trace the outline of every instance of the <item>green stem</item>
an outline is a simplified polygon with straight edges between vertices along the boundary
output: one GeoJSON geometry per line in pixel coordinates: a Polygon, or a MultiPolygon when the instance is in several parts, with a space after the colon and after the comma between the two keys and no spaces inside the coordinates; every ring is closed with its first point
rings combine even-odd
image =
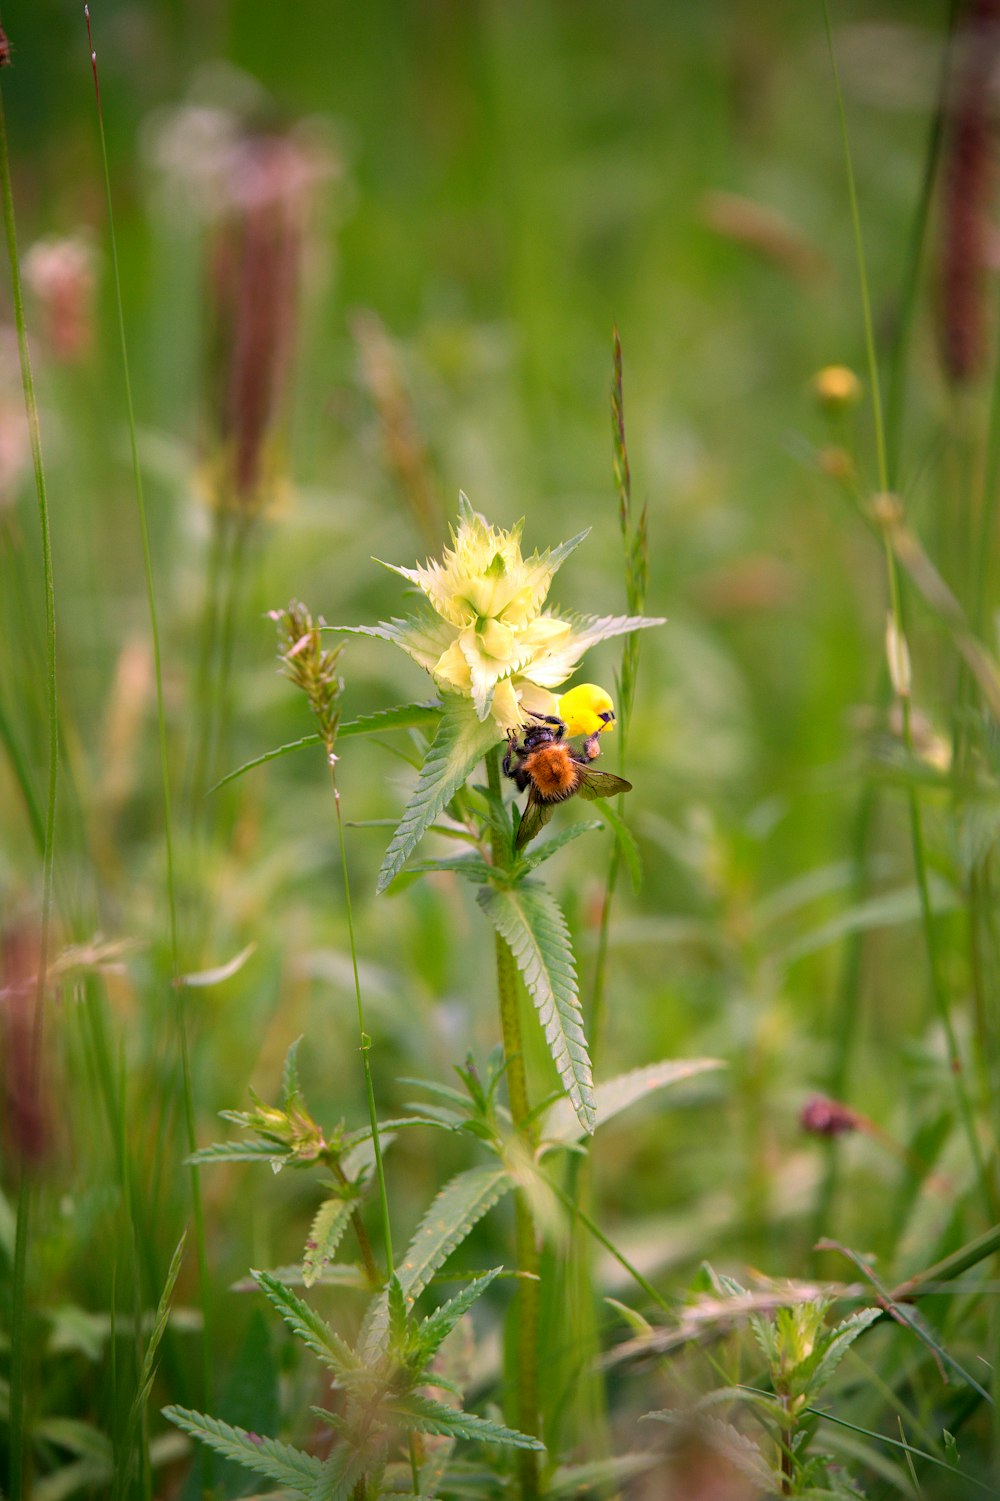
{"type": "Polygon", "coordinates": [[[341,805],[335,774],[335,758],[332,741],[325,746],[336,810],[338,837],[344,890],[345,910],[352,964],[364,1075],[382,1219],[387,1275],[387,1280],[392,1278],[394,1270],[389,1209],[370,1060],[371,1040],[365,1030],[363,1006],[360,983],[341,805]]]}
{"type": "Polygon", "coordinates": [[[946,43],[942,51],[936,104],[927,141],[919,198],[908,243],[908,253],[900,274],[899,310],[896,335],[889,359],[885,425],[889,487],[894,487],[898,482],[905,410],[907,366],[919,295],[924,245],[934,199],[938,168],[944,136],[953,63],[953,37],[959,0],[949,0],[946,43]]]}
{"type": "Polygon", "coordinates": [[[32,782],[27,760],[23,753],[1,703],[0,704],[0,741],[5,747],[10,765],[20,790],[37,850],[44,858],[45,844],[45,820],[32,782]]]}
{"type": "Polygon", "coordinates": [[[220,503],[214,517],[206,570],[205,591],[199,635],[198,658],[194,684],[194,740],[187,777],[188,815],[192,829],[199,824],[202,812],[202,802],[207,789],[207,770],[212,732],[213,707],[211,690],[219,630],[219,606],[223,559],[226,548],[227,515],[220,503]]]}
{"type": "Polygon", "coordinates": [[[253,522],[252,518],[241,514],[236,517],[232,544],[226,559],[225,597],[220,621],[218,678],[213,699],[218,704],[208,748],[207,764],[210,782],[214,783],[220,775],[227,748],[231,713],[230,688],[238,606],[247,547],[253,522]]]}
{"type": "MultiPolygon", "coordinates": [[[[359,1210],[353,1206],[349,1214],[351,1222],[370,1284],[374,1290],[381,1286],[381,1276],[372,1249],[369,1237],[359,1210]]],[[[324,1156],[324,1161],[340,1186],[346,1188],[350,1187],[350,1181],[339,1163],[339,1154],[330,1153],[324,1156]]]]}
{"type": "MultiPolygon", "coordinates": [[[[30,1067],[32,1092],[39,1088],[50,931],[53,901],[54,845],[58,768],[58,696],[57,692],[55,594],[48,501],[41,446],[40,427],[29,354],[20,275],[5,116],[0,93],[0,182],[25,409],[30,437],[41,537],[46,619],[46,696],[48,739],[48,779],[43,844],[43,891],[37,980],[33,1013],[30,1067]]],[[[21,1501],[25,1452],[25,1367],[24,1324],[32,1189],[29,1163],[22,1159],[13,1273],[10,1378],[10,1463],[9,1486],[11,1501],[21,1501]]]]}
{"type": "MultiPolygon", "coordinates": [[[[180,973],[169,759],[160,638],[148,523],[138,451],[137,433],[129,363],[108,154],[96,60],[91,33],[89,9],[84,6],[95,91],[96,111],[108,220],[108,232],[135,498],[140,532],[154,668],[161,781],[164,812],[164,832],[171,973],[182,1070],[183,1111],[189,1155],[194,1153],[197,1145],[193,1089],[184,987],[178,984],[180,973]]],[[[206,1237],[198,1167],[191,1163],[190,1180],[202,1317],[202,1369],[206,1406],[211,1404],[211,1309],[208,1281],[206,1237]]]]}
{"type": "MultiPolygon", "coordinates": [[[[538,1342],[540,1322],[540,1255],[533,1211],[525,1192],[518,1190],[515,1202],[516,1259],[521,1283],[518,1297],[517,1418],[519,1429],[533,1436],[540,1436],[538,1365],[538,1342]]],[[[514,1127],[529,1152],[534,1146],[521,1027],[516,963],[512,951],[500,934],[495,934],[495,947],[500,1019],[511,1113],[514,1127]]],[[[521,1450],[518,1455],[522,1501],[534,1501],[539,1493],[537,1452],[521,1450]]],[[[511,846],[500,827],[491,825],[491,850],[494,867],[505,872],[511,865],[511,846]]],[[[502,796],[499,746],[487,756],[488,786],[498,803],[502,796]]]]}
{"type": "MultiPolygon", "coordinates": [[[[952,1020],[948,997],[941,972],[927,876],[922,817],[916,789],[908,787],[907,799],[914,869],[918,890],[933,999],[945,1036],[960,1118],[965,1132],[987,1220],[995,1220],[992,1189],[987,1176],[952,1020]]],[[[848,193],[857,264],[867,359],[872,398],[879,489],[889,491],[889,473],[873,321],[860,216],[845,111],[833,39],[829,0],[822,1],[845,162],[848,193]]],[[[898,567],[888,528],[883,531],[890,611],[898,639],[905,639],[898,567]]],[[[903,743],[911,759],[913,751],[909,696],[904,693],[900,698],[903,726],[903,743]]]]}
{"type": "MultiPolygon", "coordinates": [[[[890,490],[898,487],[901,464],[908,360],[920,289],[920,273],[943,137],[951,70],[951,41],[958,0],[949,0],[948,43],[942,56],[937,103],[927,142],[920,193],[908,239],[908,253],[900,275],[901,291],[897,326],[888,364],[886,415],[887,480],[890,490]]],[[[848,936],[838,978],[832,1036],[833,1056],[827,1090],[836,1100],[847,1097],[859,1014],[859,992],[865,935],[859,930],[848,936]]],[[[850,844],[851,878],[851,905],[860,905],[868,888],[867,854],[880,800],[877,786],[870,782],[863,788],[854,819],[850,844]]],[[[826,1169],[818,1200],[810,1246],[825,1234],[837,1192],[842,1143],[834,1138],[829,1144],[826,1169]]],[[[884,673],[876,707],[883,710],[888,678],[884,673]]],[[[996,390],[1000,393],[1000,366],[996,390]]],[[[845,444],[853,454],[854,444],[845,444]]]]}
{"type": "Polygon", "coordinates": [[[578,1202],[577,1197],[563,1189],[551,1175],[543,1174],[546,1183],[567,1209],[586,1229],[591,1236],[610,1254],[647,1295],[654,1304],[667,1313],[673,1315],[676,1310],[606,1235],[578,1202]]]}
{"type": "MultiPolygon", "coordinates": [[[[598,1057],[600,1053],[606,1024],[606,990],[611,914],[621,863],[621,851],[619,841],[616,834],[610,857],[600,914],[590,1017],[590,1041],[592,1065],[596,1075],[598,1057]]],[[[622,799],[618,799],[620,812],[622,799]]]]}

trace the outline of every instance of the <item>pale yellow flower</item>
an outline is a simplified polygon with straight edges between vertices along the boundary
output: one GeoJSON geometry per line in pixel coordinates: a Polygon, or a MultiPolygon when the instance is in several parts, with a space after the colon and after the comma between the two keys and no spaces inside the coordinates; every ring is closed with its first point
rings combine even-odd
{"type": "Polygon", "coordinates": [[[430,607],[415,618],[388,622],[361,631],[394,641],[430,674],[443,692],[471,698],[480,723],[492,718],[499,734],[522,728],[531,715],[557,713],[558,701],[552,691],[571,675],[586,649],[598,640],[662,622],[641,617],[569,618],[542,610],[551,582],[560,564],[585,539],[586,531],[554,549],[524,557],[521,548],[522,522],[509,531],[491,526],[460,494],[459,523],[442,558],[413,568],[386,564],[420,589],[430,607]]]}

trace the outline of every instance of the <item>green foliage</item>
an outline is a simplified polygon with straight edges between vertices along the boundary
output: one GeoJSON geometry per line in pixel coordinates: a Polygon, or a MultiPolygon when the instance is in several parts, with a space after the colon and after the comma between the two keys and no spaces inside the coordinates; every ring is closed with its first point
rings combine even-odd
{"type": "MultiPolygon", "coordinates": [[[[665,1060],[639,1068],[599,1084],[594,1091],[594,1130],[660,1090],[699,1075],[725,1066],[722,1061],[714,1059],[690,1059],[686,1060],[665,1060]]],[[[580,1138],[581,1124],[566,1100],[558,1100],[546,1111],[540,1121],[539,1132],[543,1147],[568,1146],[580,1138]]]]}
{"type": "MultiPolygon", "coordinates": [[[[467,1170],[455,1176],[437,1195],[419,1224],[400,1262],[398,1281],[409,1307],[429,1283],[431,1278],[477,1223],[514,1185],[506,1166],[490,1165],[467,1170]]],[[[386,1296],[380,1296],[373,1300],[366,1315],[361,1345],[369,1355],[383,1348],[388,1334],[388,1308],[386,1296]]]]}
{"type": "Polygon", "coordinates": [[[351,1203],[342,1193],[324,1201],[317,1211],[310,1228],[303,1257],[303,1276],[306,1287],[312,1286],[325,1268],[333,1259],[349,1222],[351,1203]]]}
{"type": "Polygon", "coordinates": [[[300,1450],[273,1439],[254,1434],[199,1413],[175,1406],[164,1408],[164,1415],[182,1430],[209,1446],[212,1450],[263,1477],[277,1482],[297,1496],[312,1497],[316,1494],[323,1468],[319,1460],[300,1450]]]}
{"type": "Polygon", "coordinates": [[[434,820],[463,784],[478,763],[500,737],[493,720],[479,721],[471,701],[452,694],[444,694],[440,727],[428,750],[415,788],[403,816],[387,849],[378,878],[378,890],[385,890],[402,868],[409,855],[434,820]]]}
{"type": "MultiPolygon", "coordinates": [[[[323,1455],[318,1494],[532,1495],[528,1451],[402,1428],[354,1447],[341,1440],[393,1361],[404,1370],[437,1315],[410,1302],[410,1253],[429,1304],[504,1268],[438,1352],[424,1398],[475,1389],[483,1419],[526,1434],[520,1340],[539,1312],[540,1496],[684,1488],[684,1475],[734,1490],[955,1500],[996,1491],[998,1176],[993,1146],[1000,1084],[1000,747],[996,645],[1000,425],[988,257],[960,231],[990,219],[970,188],[967,127],[993,108],[966,95],[989,59],[971,7],[896,7],[872,68],[874,6],[830,9],[849,153],[839,147],[821,11],[788,5],[431,7],[417,29],[377,6],[346,29],[325,0],[300,0],[288,26],[252,0],[228,29],[150,0],[138,28],[95,24],[118,244],[90,211],[102,185],[86,52],[44,4],[17,8],[2,85],[21,247],[48,253],[85,209],[90,289],[75,306],[90,345],[64,360],[65,317],[24,263],[25,317],[52,511],[46,559],[15,372],[0,369],[0,1481],[6,1501],[280,1488],[155,1415],[165,1403],[323,1455]],[[452,641],[428,612],[415,635],[404,583],[369,559],[440,557],[460,482],[501,527],[525,510],[529,546],[593,530],[556,582],[587,654],[578,672],[612,688],[618,722],[598,761],[633,782],[626,809],[574,799],[514,857],[520,795],[473,786],[503,738],[498,728],[455,783],[458,745],[427,763],[443,714],[426,658],[452,641]],[[511,950],[475,895],[542,966],[564,1089],[585,1092],[564,1052],[574,1023],[585,1033],[596,1139],[548,1065],[511,950]],[[269,608],[295,590],[334,620],[387,622],[334,638],[312,621],[284,636],[281,655],[338,744],[328,769],[301,699],[275,672],[269,608]],[[340,1387],[238,1276],[264,1264],[290,1325],[308,1308],[366,1367],[340,1387]],[[610,1460],[651,1381],[681,1414],[651,1434],[677,1448],[670,1477],[610,1460]],[[447,1068],[495,1046],[498,990],[526,1022],[503,1062],[447,1068]],[[383,1127],[395,1133],[382,1215],[365,1068],[383,1127]],[[354,888],[352,957],[329,771],[335,770],[354,888]],[[848,401],[808,376],[833,358],[867,370],[848,401]],[[681,1293],[706,1255],[751,1285],[681,1293]],[[279,162],[240,194],[242,164],[265,139],[279,162]],[[979,364],[957,374],[939,355],[978,331],[979,364]],[[118,290],[139,423],[119,379],[118,290]],[[387,840],[400,860],[384,901],[373,893],[387,840]],[[540,873],[556,940],[526,911],[540,873]],[[167,1314],[163,1295],[183,1226],[189,1245],[167,1314]],[[207,1124],[223,1104],[244,1104],[216,1146],[207,1124]],[[309,1050],[279,1083],[283,1050],[302,1031],[309,1050]],[[229,482],[247,449],[259,465],[252,491],[229,482]],[[148,538],[135,520],[135,475],[149,492],[148,538]],[[44,995],[36,1091],[30,1012],[44,995]],[[269,220],[272,181],[297,195],[269,220]],[[355,1028],[354,956],[368,1020],[355,1028]],[[321,1382],[332,1429],[309,1413],[321,1382]],[[145,563],[159,621],[152,651],[145,563]]],[[[474,640],[476,718],[498,691],[474,640]]]]}
{"type": "MultiPolygon", "coordinates": [[[[384,1298],[375,1305],[384,1314],[379,1326],[385,1340],[372,1341],[374,1322],[370,1319],[357,1349],[351,1347],[302,1298],[265,1272],[254,1273],[258,1286],[298,1340],[334,1374],[334,1387],[345,1395],[341,1412],[313,1409],[333,1430],[334,1448],[323,1463],[305,1451],[174,1405],[164,1410],[170,1420],[221,1455],[313,1501],[342,1495],[365,1476],[365,1494],[374,1500],[383,1493],[382,1481],[387,1456],[405,1435],[431,1434],[532,1451],[544,1448],[538,1439],[440,1401],[421,1390],[429,1385],[439,1389],[448,1384],[442,1373],[431,1368],[444,1342],[499,1273],[499,1267],[473,1280],[461,1293],[420,1321],[410,1312],[421,1282],[407,1265],[407,1292],[400,1276],[390,1276],[384,1298]]],[[[467,1212],[459,1232],[451,1226],[452,1246],[465,1237],[474,1222],[467,1212]]],[[[439,1234],[430,1259],[437,1265],[444,1255],[439,1234]]]]}
{"type": "MultiPolygon", "coordinates": [[[[337,728],[337,739],[342,740],[404,728],[428,729],[436,727],[441,718],[441,706],[436,702],[402,705],[340,723],[337,728]]],[[[299,750],[321,744],[324,737],[317,732],[275,748],[246,762],[222,778],[211,790],[215,792],[250,771],[299,750]]]]}
{"type": "MultiPolygon", "coordinates": [[[[813,1404],[832,1377],[849,1346],[882,1314],[880,1309],[864,1309],[831,1329],[825,1328],[826,1303],[821,1299],[779,1307],[768,1317],[751,1315],[748,1321],[765,1358],[772,1397],[755,1386],[720,1387],[701,1406],[698,1427],[710,1449],[747,1478],[759,1491],[813,1498],[858,1494],[830,1457],[813,1449],[815,1424],[810,1416],[813,1404]],[[746,1405],[773,1439],[770,1458],[760,1443],[738,1428],[706,1411],[719,1403],[746,1405]]],[[[647,1415],[674,1425],[683,1419],[680,1413],[663,1412],[647,1415]]],[[[725,1290],[729,1296],[743,1296],[745,1290],[725,1278],[725,1290]]]]}
{"type": "Polygon", "coordinates": [[[537,1010],[553,1062],[585,1132],[592,1132],[595,1125],[593,1082],[577,987],[575,965],[566,922],[550,893],[538,882],[523,880],[510,889],[483,887],[477,896],[482,909],[509,946],[537,1010]]]}

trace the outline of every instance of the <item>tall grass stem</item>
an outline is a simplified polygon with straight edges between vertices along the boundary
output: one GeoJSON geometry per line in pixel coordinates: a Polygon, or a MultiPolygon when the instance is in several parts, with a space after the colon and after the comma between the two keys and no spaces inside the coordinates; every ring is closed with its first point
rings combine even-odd
{"type": "MultiPolygon", "coordinates": [[[[48,500],[41,445],[41,433],[28,346],[17,243],[5,114],[0,90],[0,182],[22,385],[31,447],[41,538],[46,624],[46,708],[48,753],[47,786],[43,846],[43,885],[38,968],[31,1033],[30,1086],[33,1095],[39,1088],[49,944],[53,899],[55,828],[59,749],[55,593],[48,500]]],[[[32,1203],[31,1167],[26,1158],[21,1158],[13,1272],[10,1369],[10,1450],[9,1483],[10,1501],[21,1501],[26,1443],[25,1422],[25,1328],[28,1251],[32,1203]]]]}
{"type": "Polygon", "coordinates": [[[387,1281],[394,1275],[394,1266],[389,1208],[370,1059],[371,1040],[365,1029],[363,1003],[360,983],[357,951],[340,795],[335,776],[335,758],[332,744],[327,744],[326,750],[336,811],[339,849],[340,853],[346,917],[355,991],[362,1058],[384,1237],[387,1281]]]}
{"type": "MultiPolygon", "coordinates": [[[[906,789],[912,851],[934,1004],[946,1039],[950,1072],[953,1077],[959,1114],[965,1132],[986,1219],[995,1220],[994,1197],[983,1158],[941,968],[929,890],[922,818],[918,796],[912,784],[906,789]]],[[[860,290],[869,379],[871,389],[879,489],[885,493],[889,488],[889,469],[868,276],[851,149],[833,35],[829,0],[823,0],[823,11],[841,135],[860,290]]],[[[887,530],[883,537],[890,611],[898,638],[904,639],[903,615],[898,565],[887,530]]],[[[909,696],[900,697],[904,746],[912,759],[913,749],[909,696]]]]}
{"type": "MultiPolygon", "coordinates": [[[[154,669],[164,825],[171,978],[179,1038],[182,1078],[183,1111],[189,1155],[194,1153],[197,1145],[192,1077],[184,987],[179,983],[180,971],[169,759],[161,648],[150,540],[138,445],[115,226],[109,162],[96,55],[92,37],[89,5],[84,7],[95,92],[96,113],[108,220],[108,233],[135,496],[141,540],[154,669]]],[[[205,1227],[198,1166],[190,1164],[190,1179],[203,1328],[202,1333],[202,1359],[205,1402],[211,1405],[210,1308],[205,1227]]]]}

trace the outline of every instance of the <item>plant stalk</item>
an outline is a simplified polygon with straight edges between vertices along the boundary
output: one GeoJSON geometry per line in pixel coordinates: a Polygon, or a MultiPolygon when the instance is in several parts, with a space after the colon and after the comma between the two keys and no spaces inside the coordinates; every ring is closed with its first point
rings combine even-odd
{"type": "MultiPolygon", "coordinates": [[[[995,1220],[992,1187],[986,1171],[941,968],[929,891],[921,809],[916,791],[912,785],[906,791],[915,877],[918,889],[933,998],[946,1041],[960,1119],[964,1128],[988,1224],[995,1220]]],[[[833,37],[829,0],[822,2],[845,164],[849,204],[854,238],[873,413],[879,489],[884,493],[889,491],[889,467],[871,303],[859,209],[847,123],[833,37]]],[[[905,640],[899,570],[888,529],[883,529],[889,606],[898,639],[905,640]]],[[[909,694],[900,696],[903,744],[912,759],[913,750],[909,694]]]]}
{"type": "MultiPolygon", "coordinates": [[[[363,1005],[360,983],[341,804],[335,773],[336,757],[331,740],[325,747],[335,805],[344,892],[345,910],[355,990],[362,1059],[379,1194],[385,1251],[387,1281],[393,1277],[394,1270],[389,1209],[370,1060],[371,1039],[365,1031],[363,1005]]],[[[365,1264],[371,1274],[370,1247],[365,1264]]],[[[364,1255],[364,1241],[360,1246],[364,1255]]]]}
{"type": "MultiPolygon", "coordinates": [[[[47,794],[43,841],[43,888],[37,981],[32,1022],[30,1069],[32,1092],[39,1088],[54,877],[54,847],[59,749],[55,596],[48,500],[41,448],[40,426],[29,355],[18,255],[5,116],[0,93],[0,183],[22,383],[33,464],[41,538],[46,620],[46,712],[48,736],[47,794]]],[[[21,1501],[26,1448],[25,1413],[25,1307],[32,1194],[30,1163],[21,1160],[13,1271],[10,1376],[10,1449],[9,1488],[11,1501],[21,1501]]]]}
{"type": "MultiPolygon", "coordinates": [[[[180,975],[177,904],[167,726],[160,637],[151,546],[139,454],[115,225],[109,162],[96,55],[91,30],[89,7],[84,8],[95,93],[96,115],[108,220],[108,236],[136,508],[141,541],[155,681],[159,752],[164,820],[164,835],[171,976],[182,1076],[182,1108],[189,1156],[195,1152],[197,1143],[192,1072],[187,1024],[187,1003],[180,975]]],[[[202,1375],[206,1406],[211,1405],[212,1373],[210,1352],[212,1311],[208,1285],[207,1245],[198,1166],[190,1164],[190,1183],[202,1319],[202,1375]]],[[[211,1458],[206,1462],[211,1480],[211,1458]]]]}
{"type": "MultiPolygon", "coordinates": [[[[519,1189],[515,1198],[517,1267],[521,1278],[518,1296],[517,1423],[522,1432],[540,1437],[538,1350],[540,1319],[539,1243],[532,1208],[524,1191],[519,1189]]],[[[521,1027],[516,962],[507,942],[497,932],[495,946],[500,1018],[510,1105],[514,1127],[529,1152],[534,1148],[521,1027]]],[[[518,1456],[522,1501],[535,1501],[539,1493],[538,1459],[536,1451],[520,1450],[518,1456]]],[[[491,830],[492,861],[498,871],[511,868],[511,843],[495,825],[491,830]]],[[[501,798],[500,746],[487,756],[488,786],[497,800],[501,798]]]]}

